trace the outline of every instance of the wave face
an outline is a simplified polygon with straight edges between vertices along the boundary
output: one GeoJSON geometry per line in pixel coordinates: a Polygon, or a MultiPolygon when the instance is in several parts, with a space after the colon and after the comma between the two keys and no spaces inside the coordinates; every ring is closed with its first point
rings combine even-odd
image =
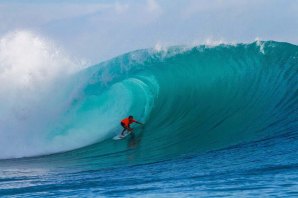
{"type": "MultiPolygon", "coordinates": [[[[49,106],[50,119],[37,124],[39,130],[43,135],[37,140],[43,144],[37,146],[42,149],[30,149],[31,142],[21,142],[26,149],[22,150],[9,149],[14,152],[1,154],[0,158],[19,157],[40,155],[73,150],[71,152],[54,155],[64,159],[68,156],[80,156],[83,160],[96,155],[103,164],[122,164],[133,159],[133,163],[151,162],[170,158],[177,155],[204,152],[228,147],[237,144],[288,133],[297,133],[298,124],[297,120],[298,100],[297,94],[298,82],[298,46],[270,41],[264,42],[259,41],[251,44],[221,45],[212,47],[203,45],[191,48],[179,47],[174,47],[163,50],[140,50],[123,55],[106,62],[91,67],[68,77],[59,83],[59,89],[50,93],[53,100],[49,106]],[[119,120],[131,114],[140,121],[145,122],[145,126],[136,126],[135,135],[122,141],[112,141],[112,137],[120,132],[119,120]],[[130,152],[129,156],[123,154],[124,150],[130,152]]],[[[42,104],[46,104],[44,97],[42,104]]]]}

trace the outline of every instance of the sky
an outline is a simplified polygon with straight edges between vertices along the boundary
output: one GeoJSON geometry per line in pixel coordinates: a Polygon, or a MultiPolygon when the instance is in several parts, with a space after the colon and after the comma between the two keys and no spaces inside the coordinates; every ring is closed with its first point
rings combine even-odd
{"type": "Polygon", "coordinates": [[[73,56],[85,59],[92,63],[97,63],[133,50],[161,46],[184,45],[194,45],[223,42],[227,43],[252,42],[257,39],[283,41],[298,44],[298,0],[182,0],[74,0],[0,0],[0,39],[13,32],[26,31],[47,39],[59,46],[73,56]]]}

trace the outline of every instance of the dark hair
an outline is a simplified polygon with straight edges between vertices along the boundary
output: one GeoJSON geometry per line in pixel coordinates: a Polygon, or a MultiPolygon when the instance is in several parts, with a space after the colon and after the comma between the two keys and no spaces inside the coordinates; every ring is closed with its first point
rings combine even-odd
{"type": "Polygon", "coordinates": [[[131,116],[130,114],[129,118],[133,118],[132,114],[131,116]]]}

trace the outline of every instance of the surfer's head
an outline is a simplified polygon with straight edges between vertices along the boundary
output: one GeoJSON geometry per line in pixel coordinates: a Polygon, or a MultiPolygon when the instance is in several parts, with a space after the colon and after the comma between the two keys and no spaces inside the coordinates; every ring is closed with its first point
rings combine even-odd
{"type": "Polygon", "coordinates": [[[128,118],[130,119],[128,120],[132,120],[133,118],[133,116],[131,114],[128,118]]]}

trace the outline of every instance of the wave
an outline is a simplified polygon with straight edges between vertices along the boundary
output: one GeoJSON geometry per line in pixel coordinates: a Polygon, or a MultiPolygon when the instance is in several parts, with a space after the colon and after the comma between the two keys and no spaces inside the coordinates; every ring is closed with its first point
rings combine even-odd
{"type": "MultiPolygon", "coordinates": [[[[31,141],[20,141],[22,149],[18,149],[13,146],[5,152],[0,154],[0,158],[32,156],[68,151],[79,148],[66,154],[56,154],[55,157],[73,156],[74,152],[79,159],[86,159],[97,156],[102,164],[109,163],[117,164],[126,162],[133,158],[135,163],[147,161],[154,161],[166,159],[177,155],[202,152],[228,147],[237,144],[285,133],[297,133],[297,119],[298,99],[297,95],[298,81],[297,75],[298,57],[298,47],[292,44],[269,41],[259,41],[249,44],[208,46],[204,45],[193,47],[173,47],[159,50],[151,49],[139,50],[125,54],[103,63],[91,67],[66,77],[61,81],[52,81],[59,84],[59,89],[47,93],[52,94],[41,98],[42,109],[44,113],[35,115],[29,123],[39,127],[34,132],[26,130],[31,139],[35,139],[36,133],[41,132],[36,141],[41,143],[33,145],[31,141]],[[116,142],[110,139],[121,130],[119,120],[131,114],[139,120],[146,123],[145,126],[136,126],[135,135],[123,141],[116,142]],[[48,97],[54,99],[49,102],[48,97]],[[128,156],[122,152],[129,152],[128,156]]],[[[10,132],[10,123],[4,123],[6,133],[10,132]]],[[[1,141],[7,141],[6,137],[1,133],[1,141]]]]}

